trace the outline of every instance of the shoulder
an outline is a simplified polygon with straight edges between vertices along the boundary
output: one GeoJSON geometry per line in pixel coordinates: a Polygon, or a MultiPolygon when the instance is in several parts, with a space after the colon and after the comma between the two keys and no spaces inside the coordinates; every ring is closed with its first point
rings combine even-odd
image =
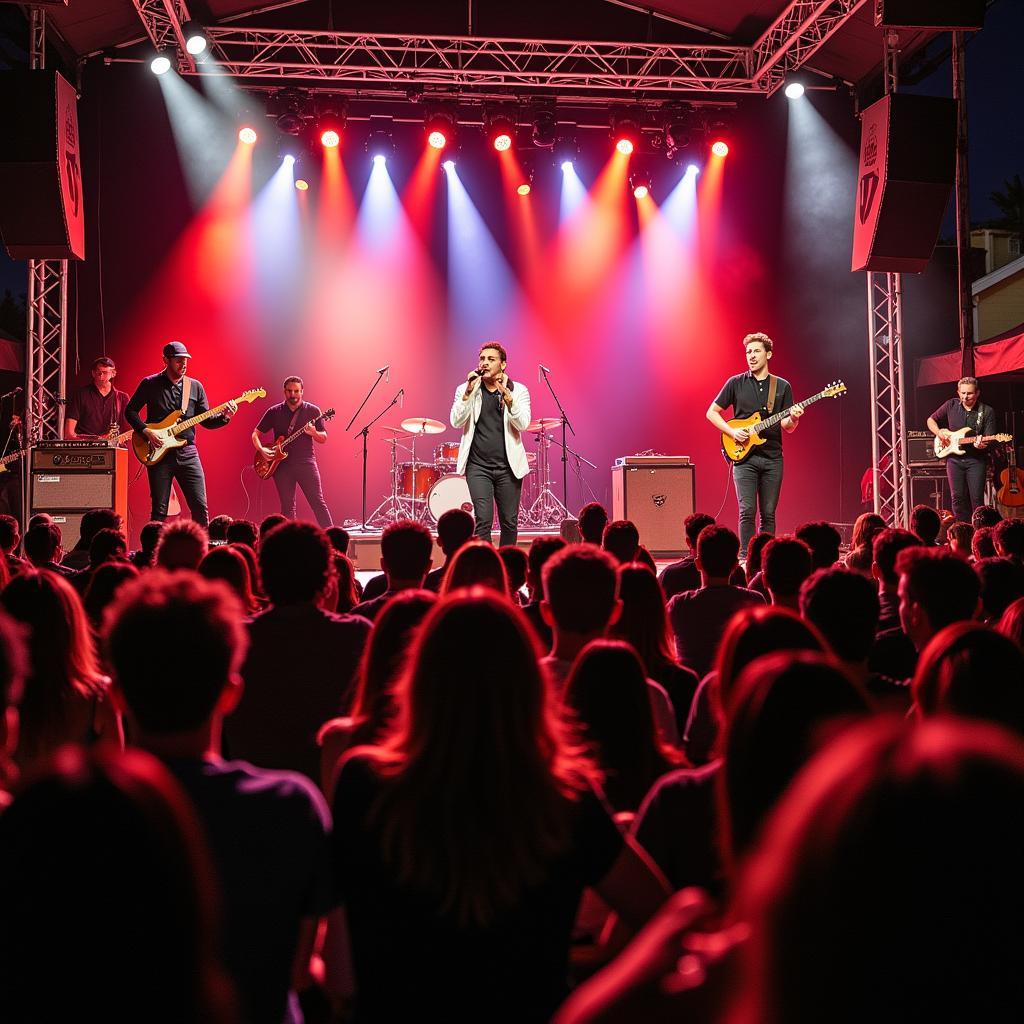
{"type": "MultiPolygon", "coordinates": [[[[358,612],[359,604],[349,613],[321,612],[326,620],[331,623],[332,628],[342,632],[357,634],[370,632],[372,628],[372,623],[358,612]]],[[[364,603],[376,605],[381,599],[374,599],[374,601],[364,603]]]]}
{"type": "Polygon", "coordinates": [[[781,389],[788,389],[792,390],[792,386],[790,382],[785,378],[775,374],[777,381],[777,387],[781,389]]]}
{"type": "Polygon", "coordinates": [[[518,394],[520,397],[525,396],[529,397],[529,391],[525,384],[517,380],[510,380],[510,384],[509,387],[513,394],[518,394]]]}

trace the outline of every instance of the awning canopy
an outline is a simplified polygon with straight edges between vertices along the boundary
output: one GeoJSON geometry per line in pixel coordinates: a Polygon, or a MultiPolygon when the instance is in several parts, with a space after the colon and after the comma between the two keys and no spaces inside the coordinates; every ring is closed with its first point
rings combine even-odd
{"type": "MultiPolygon", "coordinates": [[[[987,378],[1007,374],[1024,373],[1024,323],[974,347],[975,375],[979,378],[987,378]]],[[[961,376],[961,353],[959,348],[953,351],[919,359],[916,364],[916,387],[957,382],[961,376]]]]}

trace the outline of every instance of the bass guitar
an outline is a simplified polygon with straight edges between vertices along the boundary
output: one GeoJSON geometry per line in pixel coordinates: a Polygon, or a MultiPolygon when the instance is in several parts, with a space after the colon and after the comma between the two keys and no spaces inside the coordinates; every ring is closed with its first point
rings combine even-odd
{"type": "Polygon", "coordinates": [[[996,495],[996,505],[999,512],[1006,518],[1024,518],[1024,471],[1017,466],[1015,446],[1011,445],[1008,450],[1008,467],[1000,472],[1000,488],[996,495]]]}
{"type": "Polygon", "coordinates": [[[262,452],[257,451],[254,458],[253,467],[257,475],[264,480],[269,479],[274,473],[282,461],[289,457],[285,449],[304,432],[307,425],[317,419],[328,421],[336,415],[336,411],[332,408],[317,416],[313,417],[305,424],[286,437],[278,437],[271,447],[274,453],[272,457],[268,459],[262,452]]]}
{"type": "Polygon", "coordinates": [[[949,432],[949,440],[944,442],[941,437],[936,436],[933,445],[934,453],[937,458],[943,458],[953,455],[964,455],[962,445],[993,442],[1004,442],[1012,440],[1012,435],[1004,433],[969,437],[965,436],[972,430],[968,426],[955,431],[949,432]]]}
{"type": "MultiPolygon", "coordinates": [[[[760,434],[779,423],[791,413],[793,406],[762,420],[760,413],[754,413],[751,417],[744,419],[734,419],[727,421],[730,427],[736,429],[745,429],[749,431],[747,442],[741,443],[724,432],[721,436],[723,453],[728,460],[734,463],[742,462],[756,447],[764,444],[766,439],[760,434]]],[[[841,381],[836,381],[821,391],[797,404],[804,408],[824,398],[837,397],[847,391],[846,385],[841,381]]]]}
{"type": "MultiPolygon", "coordinates": [[[[146,466],[156,465],[170,449],[182,447],[186,443],[179,435],[190,428],[210,418],[220,415],[228,407],[226,402],[187,419],[182,419],[183,413],[177,408],[160,422],[146,424],[147,429],[154,431],[163,442],[162,446],[158,447],[152,444],[145,434],[139,431],[132,431],[132,446],[137,459],[146,466]]],[[[248,390],[233,400],[237,405],[243,402],[250,403],[267,396],[264,388],[248,390]]]]}

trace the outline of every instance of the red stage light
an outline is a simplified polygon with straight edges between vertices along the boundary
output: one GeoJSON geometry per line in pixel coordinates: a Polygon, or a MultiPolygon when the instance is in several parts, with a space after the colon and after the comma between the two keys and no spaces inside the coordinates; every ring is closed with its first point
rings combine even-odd
{"type": "Polygon", "coordinates": [[[512,146],[512,139],[510,135],[503,132],[494,137],[493,146],[496,151],[501,152],[507,151],[512,146]]]}
{"type": "Polygon", "coordinates": [[[447,137],[443,131],[436,129],[428,133],[428,143],[432,148],[440,150],[444,148],[447,144],[447,137]]]}
{"type": "Polygon", "coordinates": [[[247,145],[252,145],[256,143],[258,137],[256,131],[250,127],[243,127],[238,134],[239,141],[247,145]]]}
{"type": "Polygon", "coordinates": [[[320,138],[321,144],[326,148],[336,148],[340,143],[340,134],[336,131],[332,129],[327,129],[322,132],[320,138]]]}
{"type": "Polygon", "coordinates": [[[634,197],[638,199],[642,199],[647,197],[649,193],[649,189],[647,185],[637,185],[633,191],[634,197]]]}
{"type": "Polygon", "coordinates": [[[524,182],[517,187],[517,193],[521,196],[526,196],[530,194],[531,190],[531,185],[524,182]]]}
{"type": "Polygon", "coordinates": [[[618,152],[624,155],[631,155],[634,149],[634,144],[632,140],[627,137],[620,137],[616,143],[616,148],[618,152]]]}
{"type": "Polygon", "coordinates": [[[729,151],[729,146],[724,140],[717,140],[712,145],[711,150],[714,155],[718,157],[724,157],[728,155],[729,151]]]}

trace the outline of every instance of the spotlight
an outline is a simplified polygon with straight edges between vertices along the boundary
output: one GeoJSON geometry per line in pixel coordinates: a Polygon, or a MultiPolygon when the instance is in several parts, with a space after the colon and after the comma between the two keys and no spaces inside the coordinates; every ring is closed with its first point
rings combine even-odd
{"type": "Polygon", "coordinates": [[[518,196],[525,196],[529,195],[532,189],[532,182],[534,178],[534,168],[529,163],[522,169],[522,179],[516,189],[518,196]]]}
{"type": "Polygon", "coordinates": [[[392,117],[371,116],[371,129],[366,142],[366,151],[376,163],[378,157],[383,157],[385,161],[389,156],[393,156],[395,152],[395,147],[392,135],[392,117]]]}
{"type": "Polygon", "coordinates": [[[448,112],[438,111],[429,116],[424,124],[428,145],[435,149],[442,150],[454,140],[454,119],[448,112]]]}
{"type": "Polygon", "coordinates": [[[378,166],[383,166],[386,162],[386,156],[382,153],[376,153],[372,159],[374,164],[378,166]]]}
{"type": "Polygon", "coordinates": [[[686,173],[693,176],[697,176],[700,172],[700,168],[695,164],[691,163],[686,167],[686,173]]]}
{"type": "Polygon", "coordinates": [[[561,169],[563,172],[567,172],[573,168],[573,164],[572,161],[567,160],[562,162],[561,169]]]}
{"type": "Polygon", "coordinates": [[[326,148],[335,148],[339,146],[340,142],[340,136],[337,131],[331,129],[321,131],[320,140],[322,145],[326,148]]]}
{"type": "Polygon", "coordinates": [[[518,195],[522,196],[526,196],[530,194],[531,190],[531,186],[528,182],[524,182],[517,187],[517,191],[518,195]]]}
{"type": "Polygon", "coordinates": [[[317,131],[321,145],[325,148],[335,148],[340,145],[341,137],[345,124],[345,112],[338,112],[332,109],[325,109],[320,112],[317,122],[317,131]]]}
{"type": "Polygon", "coordinates": [[[615,140],[615,148],[619,153],[627,156],[633,153],[640,143],[640,128],[639,123],[634,117],[627,115],[620,115],[612,117],[612,136],[615,140]]]}
{"type": "Polygon", "coordinates": [[[198,56],[206,52],[208,45],[208,39],[201,25],[195,21],[190,21],[185,23],[182,29],[185,40],[186,51],[193,56],[198,56]]]}
{"type": "Polygon", "coordinates": [[[719,139],[714,142],[711,147],[711,151],[715,156],[723,158],[730,152],[728,144],[723,140],[719,139]]]}
{"type": "Polygon", "coordinates": [[[616,142],[616,148],[618,152],[624,155],[631,155],[634,149],[634,144],[632,140],[626,137],[620,137],[616,142]]]}
{"type": "Polygon", "coordinates": [[[556,164],[564,170],[567,166],[572,167],[579,152],[579,148],[575,135],[565,135],[558,138],[553,149],[553,157],[556,164]]]}
{"type": "Polygon", "coordinates": [[[240,142],[246,145],[254,145],[258,138],[257,132],[251,127],[247,126],[241,128],[238,134],[238,138],[240,142]]]}
{"type": "Polygon", "coordinates": [[[288,166],[294,166],[296,159],[294,155],[289,153],[284,155],[283,159],[283,163],[288,166]]]}
{"type": "Polygon", "coordinates": [[[665,124],[664,130],[666,155],[670,160],[675,158],[681,150],[686,148],[692,143],[692,133],[687,124],[680,120],[674,120],[665,124]]]}
{"type": "Polygon", "coordinates": [[[650,175],[644,170],[637,170],[630,174],[630,184],[634,196],[637,200],[646,198],[650,194],[651,186],[651,182],[650,175]]]}
{"type": "Polygon", "coordinates": [[[455,171],[455,164],[454,160],[448,159],[443,162],[442,165],[443,169],[447,172],[455,171]]]}
{"type": "Polygon", "coordinates": [[[803,96],[805,92],[805,86],[800,81],[790,81],[785,87],[784,92],[786,97],[792,100],[797,99],[803,96]]]}
{"type": "Polygon", "coordinates": [[[277,128],[282,134],[290,136],[300,136],[314,119],[314,114],[305,94],[296,89],[284,89],[272,96],[268,104],[268,113],[276,117],[277,128]]]}
{"type": "Polygon", "coordinates": [[[533,119],[532,140],[536,148],[551,149],[555,146],[557,139],[557,122],[553,111],[543,110],[537,113],[533,119]]]}
{"type": "Polygon", "coordinates": [[[501,152],[509,150],[512,146],[516,129],[514,118],[504,114],[495,114],[488,119],[487,131],[491,144],[496,151],[501,152]]]}
{"type": "Polygon", "coordinates": [[[309,188],[309,183],[304,179],[300,178],[295,180],[295,188],[300,191],[307,191],[309,188]]]}
{"type": "Polygon", "coordinates": [[[164,74],[171,69],[171,63],[170,59],[165,52],[161,51],[154,56],[150,63],[150,68],[153,74],[159,76],[164,74]]]}

